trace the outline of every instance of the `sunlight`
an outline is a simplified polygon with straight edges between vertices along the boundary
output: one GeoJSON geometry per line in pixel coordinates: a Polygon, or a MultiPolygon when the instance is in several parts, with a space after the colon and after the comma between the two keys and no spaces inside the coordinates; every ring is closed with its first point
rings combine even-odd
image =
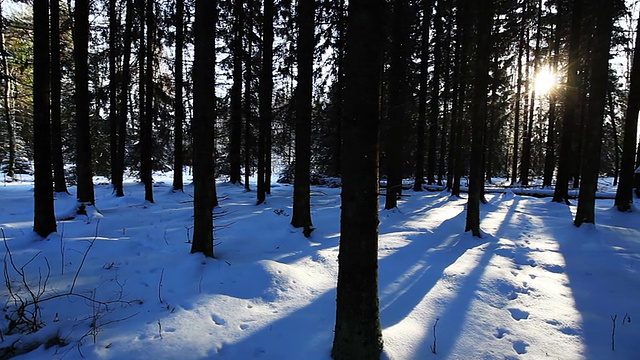
{"type": "Polygon", "coordinates": [[[556,75],[549,66],[545,66],[540,69],[537,73],[535,77],[534,82],[535,90],[537,95],[542,96],[548,94],[555,87],[556,83],[556,75]]]}

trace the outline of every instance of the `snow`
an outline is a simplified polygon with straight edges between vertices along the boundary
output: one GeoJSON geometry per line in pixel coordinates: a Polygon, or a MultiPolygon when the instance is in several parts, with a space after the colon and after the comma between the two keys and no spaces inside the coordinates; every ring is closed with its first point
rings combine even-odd
{"type": "MultiPolygon", "coordinates": [[[[315,230],[309,240],[290,224],[292,209],[292,186],[275,184],[266,204],[255,206],[255,193],[224,182],[217,183],[221,206],[215,210],[216,239],[215,260],[189,253],[192,230],[192,187],[187,185],[184,193],[172,193],[170,174],[156,174],[155,203],[144,203],[143,186],[129,179],[125,186],[126,197],[116,198],[105,179],[96,179],[96,207],[88,215],[58,222],[58,232],[41,241],[32,231],[33,187],[28,179],[0,186],[0,225],[6,237],[4,242],[18,270],[23,267],[30,289],[41,289],[39,309],[44,326],[34,334],[6,334],[7,318],[0,321],[3,332],[0,347],[36,348],[19,359],[178,359],[329,359],[334,327],[340,206],[340,189],[317,187],[312,188],[312,214],[315,230]],[[58,337],[68,344],[59,346],[58,337]]],[[[575,207],[507,192],[487,195],[488,204],[482,205],[482,239],[464,233],[466,199],[450,198],[446,192],[415,192],[408,190],[395,211],[380,211],[379,272],[380,304],[384,343],[383,359],[633,359],[640,353],[640,245],[640,219],[638,213],[619,213],[610,199],[597,200],[597,225],[572,226],[575,207]]],[[[0,246],[13,291],[25,299],[25,286],[11,264],[5,246],[0,246]]],[[[56,194],[56,212],[59,219],[69,218],[75,206],[74,195],[56,194]]],[[[11,317],[16,308],[4,283],[0,291],[4,314],[11,317]]]]}

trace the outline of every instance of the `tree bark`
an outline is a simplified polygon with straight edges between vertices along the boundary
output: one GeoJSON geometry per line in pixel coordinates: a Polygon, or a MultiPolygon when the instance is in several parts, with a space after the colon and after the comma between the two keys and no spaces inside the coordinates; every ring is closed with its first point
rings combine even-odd
{"type": "Polygon", "coordinates": [[[109,33],[109,47],[108,51],[109,71],[108,79],[109,83],[108,87],[109,91],[109,121],[110,139],[109,143],[110,149],[110,173],[111,181],[114,191],[116,186],[118,166],[117,167],[118,135],[118,124],[119,120],[118,115],[117,102],[118,98],[117,93],[118,88],[117,69],[117,64],[118,50],[121,46],[118,42],[118,31],[119,25],[117,20],[116,5],[116,0],[109,0],[108,5],[109,33]]]}
{"type": "Polygon", "coordinates": [[[253,73],[252,67],[253,55],[253,43],[252,39],[253,33],[253,0],[247,0],[248,14],[245,23],[248,30],[246,38],[245,76],[245,88],[244,93],[245,97],[244,102],[245,129],[244,156],[244,187],[245,191],[250,191],[249,179],[251,174],[251,147],[253,140],[252,128],[254,121],[252,110],[252,95],[253,73]]]}
{"type": "Polygon", "coordinates": [[[313,56],[315,44],[314,35],[314,27],[315,5],[314,1],[299,1],[297,7],[298,23],[297,56],[298,66],[297,87],[295,99],[296,113],[295,148],[295,168],[292,225],[298,228],[302,227],[304,236],[308,238],[313,230],[312,225],[310,203],[310,176],[311,142],[312,91],[313,79],[313,56]]]}
{"type": "Polygon", "coordinates": [[[215,27],[217,20],[216,1],[210,0],[196,0],[194,32],[195,38],[193,78],[194,91],[193,95],[194,109],[194,116],[192,124],[193,133],[194,171],[194,232],[191,253],[202,253],[208,257],[214,257],[213,234],[213,219],[214,195],[213,190],[214,180],[214,161],[213,140],[215,112],[212,105],[215,101],[215,27]]]}
{"type": "Polygon", "coordinates": [[[333,359],[379,359],[383,344],[379,315],[377,250],[378,244],[378,194],[379,190],[378,163],[379,80],[382,63],[382,53],[384,10],[384,0],[349,0],[348,29],[346,41],[345,73],[344,154],[340,244],[336,319],[332,355],[333,359]]]}

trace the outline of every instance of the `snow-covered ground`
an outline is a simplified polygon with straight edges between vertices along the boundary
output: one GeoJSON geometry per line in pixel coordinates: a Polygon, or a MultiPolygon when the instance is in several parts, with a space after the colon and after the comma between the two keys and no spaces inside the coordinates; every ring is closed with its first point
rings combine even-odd
{"type": "MultiPolygon", "coordinates": [[[[33,191],[31,182],[16,182],[0,187],[0,227],[4,230],[3,269],[14,297],[5,283],[0,286],[0,296],[5,316],[13,317],[21,299],[30,303],[26,282],[38,300],[38,318],[43,327],[35,334],[6,333],[10,321],[1,319],[0,358],[12,346],[22,349],[40,346],[19,358],[26,359],[253,359],[329,359],[333,334],[339,233],[340,189],[312,188],[312,216],[316,229],[309,240],[289,225],[291,218],[292,186],[275,184],[266,204],[255,206],[255,192],[244,192],[242,187],[219,182],[220,207],[216,209],[216,260],[189,254],[192,228],[192,186],[187,186],[184,193],[171,193],[170,174],[156,176],[155,204],[143,203],[143,185],[128,181],[125,198],[114,197],[107,182],[96,179],[97,212],[58,223],[58,232],[41,241],[32,233],[33,191]]],[[[506,194],[487,194],[488,204],[482,206],[482,240],[464,233],[466,199],[450,198],[447,193],[407,191],[396,211],[380,211],[380,303],[386,359],[640,359],[640,214],[612,210],[612,200],[597,200],[597,226],[574,227],[571,220],[576,205],[568,206],[543,199],[506,194]]],[[[56,211],[61,219],[72,213],[75,205],[74,196],[57,195],[56,211]]]]}

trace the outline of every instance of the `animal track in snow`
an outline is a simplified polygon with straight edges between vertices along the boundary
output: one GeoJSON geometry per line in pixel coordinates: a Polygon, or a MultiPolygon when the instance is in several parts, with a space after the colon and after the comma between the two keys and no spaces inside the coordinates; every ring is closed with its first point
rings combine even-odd
{"type": "Polygon", "coordinates": [[[519,309],[515,308],[511,308],[509,309],[508,309],[511,314],[512,318],[518,321],[525,319],[528,319],[529,315],[529,312],[519,309]]]}

